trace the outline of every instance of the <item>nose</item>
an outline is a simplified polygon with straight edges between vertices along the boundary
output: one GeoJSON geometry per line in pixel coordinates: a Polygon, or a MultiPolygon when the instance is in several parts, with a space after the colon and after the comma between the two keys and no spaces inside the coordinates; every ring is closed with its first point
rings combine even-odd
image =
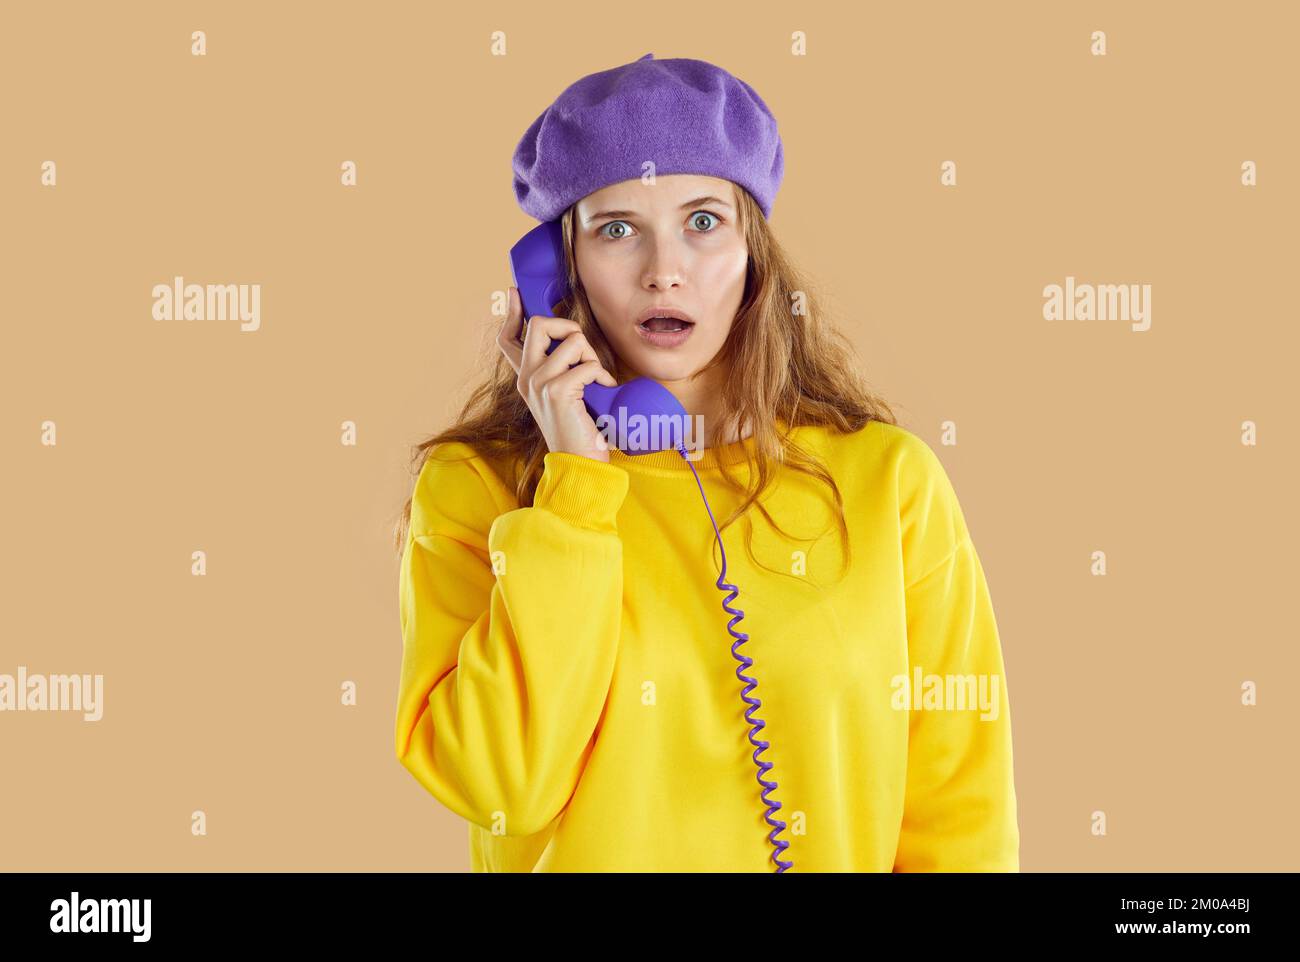
{"type": "Polygon", "coordinates": [[[648,290],[667,291],[680,287],[684,279],[680,258],[671,243],[662,240],[655,243],[651,251],[648,263],[643,276],[643,284],[648,290]]]}

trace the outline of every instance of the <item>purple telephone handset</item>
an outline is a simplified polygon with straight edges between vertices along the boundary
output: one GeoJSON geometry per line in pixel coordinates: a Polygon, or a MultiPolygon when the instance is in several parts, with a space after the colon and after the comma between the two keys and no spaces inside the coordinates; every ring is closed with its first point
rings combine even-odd
{"type": "MultiPolygon", "coordinates": [[[[758,757],[771,743],[754,737],[767,723],[752,716],[761,705],[759,698],[751,694],[758,680],[742,673],[754,662],[737,650],[749,637],[733,627],[744,618],[744,611],[730,606],[740,592],[736,586],[726,581],[726,551],[697,471],[687,453],[683,437],[688,415],[674,395],[653,379],[641,377],[612,388],[593,382],[584,387],[584,403],[599,427],[601,416],[613,417],[618,424],[640,421],[644,425],[661,425],[645,432],[650,441],[636,448],[627,446],[620,428],[618,449],[628,454],[644,454],[672,447],[682,455],[693,473],[708,512],[722,556],[722,567],[715,586],[729,593],[721,605],[732,616],[726,628],[735,641],[731,647],[733,658],[740,663],[735,673],[744,684],[740,698],[749,706],[743,714],[750,726],[747,737],[755,749],[751,756],[758,770],[757,781],[763,788],[759,795],[766,808],[763,819],[773,828],[766,838],[774,850],[770,857],[780,875],[794,864],[779,857],[789,847],[789,841],[775,837],[786,828],[786,823],[771,816],[783,806],[768,795],[778,787],[776,782],[763,777],[774,765],[758,757]],[[663,439],[663,426],[668,427],[668,439],[663,439]]],[[[549,313],[568,293],[562,227],[558,220],[545,222],[530,231],[510,250],[510,264],[526,318],[549,313]]],[[[561,341],[554,339],[545,353],[549,355],[561,341]]]]}
{"type": "MultiPolygon", "coordinates": [[[[626,425],[640,421],[647,441],[637,446],[630,445],[625,436],[619,437],[617,447],[628,454],[639,455],[672,448],[685,456],[684,445],[688,414],[670,391],[652,379],[642,377],[612,388],[592,381],[584,387],[584,402],[595,421],[606,415],[614,420],[610,423],[626,425]]],[[[554,306],[568,294],[561,223],[556,220],[542,223],[520,239],[510,251],[510,259],[515,285],[519,291],[525,319],[540,315],[550,316],[554,306]]],[[[561,341],[553,338],[546,352],[550,354],[561,341]]]]}

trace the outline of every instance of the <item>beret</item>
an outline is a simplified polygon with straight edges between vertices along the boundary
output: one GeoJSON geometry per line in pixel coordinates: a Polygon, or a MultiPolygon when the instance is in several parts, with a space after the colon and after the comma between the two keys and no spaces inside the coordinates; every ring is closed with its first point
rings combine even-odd
{"type": "Polygon", "coordinates": [[[516,199],[525,212],[543,222],[557,219],[568,206],[604,186],[644,176],[648,160],[656,175],[699,174],[729,179],[748,190],[768,218],[784,172],[783,147],[772,112],[752,87],[719,67],[698,59],[680,58],[655,60],[650,52],[632,63],[588,75],[572,83],[528,128],[515,149],[512,162],[516,199]]]}

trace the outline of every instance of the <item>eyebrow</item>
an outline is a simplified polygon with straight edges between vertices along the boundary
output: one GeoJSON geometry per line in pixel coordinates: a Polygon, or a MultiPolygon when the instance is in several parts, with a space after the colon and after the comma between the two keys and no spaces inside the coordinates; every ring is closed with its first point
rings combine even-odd
{"type": "MultiPolygon", "coordinates": [[[[705,204],[713,204],[732,209],[732,205],[721,199],[714,196],[702,196],[680,205],[679,210],[683,210],[705,204]]],[[[606,217],[623,217],[636,216],[636,212],[628,210],[607,210],[592,215],[586,219],[587,223],[606,217]]]]}

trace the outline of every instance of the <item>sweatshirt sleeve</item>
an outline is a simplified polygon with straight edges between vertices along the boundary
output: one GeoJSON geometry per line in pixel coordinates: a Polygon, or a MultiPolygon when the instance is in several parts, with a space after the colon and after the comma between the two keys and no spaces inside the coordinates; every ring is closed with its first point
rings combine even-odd
{"type": "Polygon", "coordinates": [[[1019,838],[1012,758],[1011,721],[1000,641],[985,575],[950,480],[936,454],[919,438],[911,437],[899,458],[909,676],[913,698],[910,715],[905,804],[894,868],[895,872],[1019,872],[1019,838]],[[943,680],[943,700],[936,708],[924,700],[928,681],[918,691],[914,683],[918,667],[924,680],[935,674],[943,680]]]}
{"type": "MultiPolygon", "coordinates": [[[[482,462],[426,460],[413,494],[411,527],[400,566],[399,604],[403,651],[396,724],[396,756],[440,803],[471,822],[507,836],[531,835],[547,826],[568,802],[587,760],[611,682],[619,637],[623,596],[623,556],[615,519],[628,491],[629,477],[624,469],[568,452],[549,452],[532,505],[497,514],[494,499],[481,474],[482,462]]],[[[472,451],[460,443],[444,447],[472,451]]]]}

